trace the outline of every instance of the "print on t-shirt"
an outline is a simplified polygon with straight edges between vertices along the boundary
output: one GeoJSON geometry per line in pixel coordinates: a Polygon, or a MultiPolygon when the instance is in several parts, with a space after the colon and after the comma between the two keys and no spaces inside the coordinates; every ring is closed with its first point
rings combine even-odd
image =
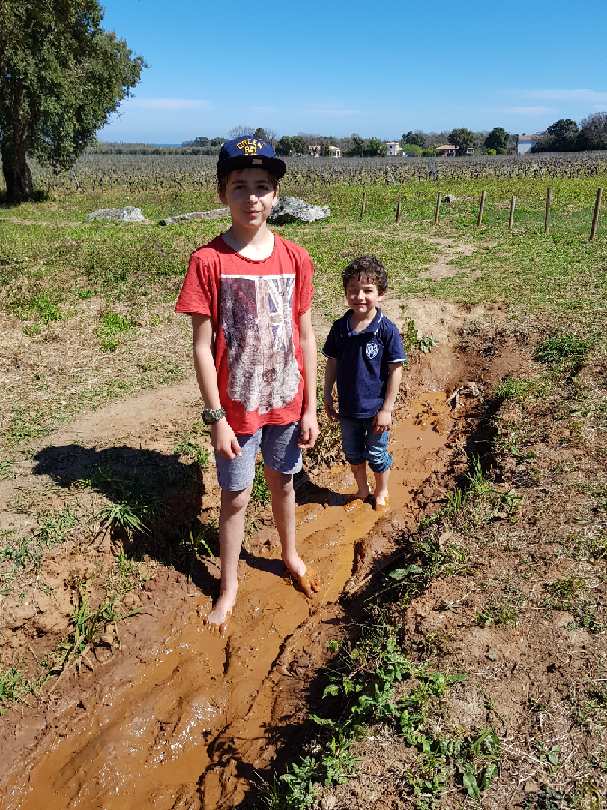
{"type": "Polygon", "coordinates": [[[241,402],[247,412],[257,410],[261,413],[283,407],[291,402],[297,394],[300,378],[293,339],[292,306],[296,275],[259,276],[225,275],[221,277],[221,320],[228,351],[228,395],[232,400],[241,402]]]}

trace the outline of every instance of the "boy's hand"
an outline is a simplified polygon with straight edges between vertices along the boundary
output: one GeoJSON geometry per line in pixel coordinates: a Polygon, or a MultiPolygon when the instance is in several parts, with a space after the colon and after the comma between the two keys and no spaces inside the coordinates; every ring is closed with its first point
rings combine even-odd
{"type": "Polygon", "coordinates": [[[380,410],[376,415],[374,419],[374,433],[381,433],[390,430],[392,419],[392,415],[390,411],[380,410]]]}
{"type": "Polygon", "coordinates": [[[335,408],[334,403],[332,398],[330,399],[324,399],[324,408],[327,415],[332,421],[336,421],[338,418],[338,412],[335,408]]]}
{"type": "Polygon", "coordinates": [[[319,434],[319,430],[317,417],[315,409],[312,411],[304,411],[300,420],[299,431],[300,435],[298,443],[299,448],[304,449],[311,449],[314,445],[319,434]]]}
{"type": "Polygon", "coordinates": [[[233,459],[241,454],[241,449],[235,434],[225,417],[211,425],[211,438],[213,448],[220,454],[228,459],[233,459]]]}

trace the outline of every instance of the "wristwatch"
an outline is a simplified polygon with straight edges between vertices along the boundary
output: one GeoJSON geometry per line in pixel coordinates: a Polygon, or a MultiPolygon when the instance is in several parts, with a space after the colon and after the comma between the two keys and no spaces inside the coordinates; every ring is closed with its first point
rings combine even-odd
{"type": "Polygon", "coordinates": [[[205,424],[210,425],[214,424],[223,418],[226,414],[225,410],[221,407],[214,409],[208,408],[204,408],[202,412],[202,419],[205,424]]]}

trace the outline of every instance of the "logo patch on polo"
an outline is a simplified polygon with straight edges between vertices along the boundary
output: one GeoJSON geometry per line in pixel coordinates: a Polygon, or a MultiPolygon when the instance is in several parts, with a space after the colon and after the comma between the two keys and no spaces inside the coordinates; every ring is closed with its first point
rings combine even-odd
{"type": "Polygon", "coordinates": [[[377,356],[379,351],[379,344],[373,341],[369,341],[366,345],[365,349],[367,358],[373,359],[377,356]]]}
{"type": "Polygon", "coordinates": [[[237,148],[243,152],[246,156],[256,155],[257,151],[263,149],[264,143],[256,138],[250,139],[246,138],[237,143],[237,148]]]}

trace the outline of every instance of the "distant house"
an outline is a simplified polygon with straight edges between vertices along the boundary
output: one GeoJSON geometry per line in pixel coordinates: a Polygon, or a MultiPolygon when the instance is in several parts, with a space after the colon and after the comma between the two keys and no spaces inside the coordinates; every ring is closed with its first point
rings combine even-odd
{"type": "Polygon", "coordinates": [[[451,144],[443,144],[435,147],[435,151],[438,156],[451,157],[456,156],[458,150],[456,146],[451,144]]]}
{"type": "Polygon", "coordinates": [[[310,144],[308,147],[309,155],[313,157],[320,157],[321,153],[321,145],[319,144],[310,144]]]}
{"type": "Polygon", "coordinates": [[[517,140],[517,154],[523,154],[528,153],[539,140],[540,140],[541,136],[537,134],[519,134],[517,140]]]}
{"type": "Polygon", "coordinates": [[[399,141],[387,141],[386,144],[387,152],[387,156],[397,156],[401,153],[402,149],[399,141]]]}
{"type": "Polygon", "coordinates": [[[333,145],[329,145],[328,150],[330,158],[331,157],[337,158],[341,158],[342,155],[341,150],[339,147],[333,145]]]}

